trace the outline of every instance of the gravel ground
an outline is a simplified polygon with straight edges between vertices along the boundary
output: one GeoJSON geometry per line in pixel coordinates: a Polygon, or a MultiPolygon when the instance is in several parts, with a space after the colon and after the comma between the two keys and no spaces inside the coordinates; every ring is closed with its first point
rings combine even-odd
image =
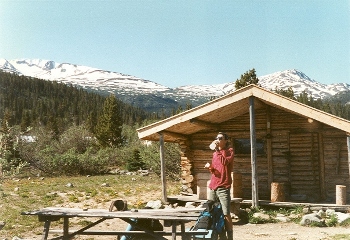
{"type": "MultiPolygon", "coordinates": [[[[298,224],[290,222],[288,223],[277,223],[255,224],[239,224],[238,222],[234,222],[234,239],[241,240],[326,240],[337,239],[337,240],[344,239],[350,240],[350,227],[310,227],[302,226],[298,224]],[[342,233],[343,237],[338,236],[342,233]],[[333,237],[337,235],[338,238],[333,237]]],[[[117,219],[107,220],[94,228],[94,230],[125,230],[127,224],[121,220],[117,219]]],[[[88,239],[90,240],[94,239],[99,240],[116,240],[117,236],[79,236],[74,239],[84,240],[88,239]]],[[[37,235],[32,235],[25,238],[26,239],[36,240],[41,239],[41,236],[37,235]]],[[[193,223],[188,223],[187,227],[193,226],[193,223]]],[[[164,229],[170,231],[169,227],[164,229]]],[[[166,238],[171,239],[171,236],[166,238]]],[[[181,239],[179,236],[177,239],[181,239]]]]}

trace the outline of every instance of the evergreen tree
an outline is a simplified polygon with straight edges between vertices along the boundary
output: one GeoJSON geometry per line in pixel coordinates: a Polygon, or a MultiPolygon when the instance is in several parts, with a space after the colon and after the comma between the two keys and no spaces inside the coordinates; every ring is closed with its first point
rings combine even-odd
{"type": "Polygon", "coordinates": [[[241,75],[241,78],[236,80],[235,85],[235,89],[237,90],[246,86],[253,84],[257,85],[259,81],[259,80],[256,75],[255,69],[254,68],[241,75]]]}
{"type": "Polygon", "coordinates": [[[309,98],[308,93],[304,90],[303,92],[299,94],[299,96],[295,99],[298,101],[304,104],[309,105],[310,105],[309,102],[309,98]]]}
{"type": "Polygon", "coordinates": [[[184,111],[183,110],[183,109],[181,105],[179,105],[178,110],[177,108],[176,114],[178,114],[184,111]]]}
{"type": "Polygon", "coordinates": [[[3,159],[7,160],[5,161],[10,161],[13,156],[13,139],[11,139],[10,131],[11,131],[9,124],[9,122],[10,116],[8,112],[5,112],[4,117],[1,122],[0,135],[0,160],[3,159]]]}
{"type": "Polygon", "coordinates": [[[275,92],[279,94],[294,100],[296,99],[295,96],[294,92],[292,88],[293,87],[289,87],[287,90],[279,89],[276,87],[275,92]]]}
{"type": "Polygon", "coordinates": [[[145,169],[145,164],[142,160],[140,156],[140,151],[138,149],[134,149],[132,158],[128,159],[127,161],[127,165],[126,167],[128,171],[136,171],[141,169],[145,169]]]}
{"type": "Polygon", "coordinates": [[[31,122],[30,115],[28,111],[24,111],[23,115],[22,113],[22,118],[20,126],[21,127],[21,131],[24,132],[26,131],[28,127],[30,127],[31,122]]]}
{"type": "Polygon", "coordinates": [[[123,140],[121,132],[122,132],[122,122],[120,105],[115,96],[111,94],[105,101],[104,104],[103,111],[98,120],[95,132],[96,137],[101,145],[101,146],[105,147],[110,146],[110,147],[115,146],[122,144],[123,140]]]}
{"type": "Polygon", "coordinates": [[[46,126],[47,124],[47,129],[52,137],[53,139],[58,140],[60,131],[59,132],[59,128],[58,125],[57,120],[54,116],[50,116],[48,120],[46,126]]]}
{"type": "Polygon", "coordinates": [[[186,103],[186,110],[192,109],[193,107],[191,103],[186,103]]]}
{"type": "Polygon", "coordinates": [[[9,121],[11,118],[10,114],[6,111],[4,115],[4,120],[3,118],[1,122],[0,135],[0,171],[10,171],[15,168],[18,167],[21,162],[17,146],[18,144],[18,135],[14,134],[14,128],[10,126],[9,121]]]}

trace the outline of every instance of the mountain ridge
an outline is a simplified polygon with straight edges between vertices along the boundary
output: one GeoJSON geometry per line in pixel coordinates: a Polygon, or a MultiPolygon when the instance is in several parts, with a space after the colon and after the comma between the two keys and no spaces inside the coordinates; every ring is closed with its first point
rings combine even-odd
{"type": "MultiPolygon", "coordinates": [[[[16,59],[12,60],[0,59],[0,69],[6,72],[53,81],[56,81],[74,85],[88,90],[95,91],[104,94],[108,94],[112,93],[122,100],[135,106],[142,107],[149,111],[167,110],[176,108],[181,105],[191,104],[193,106],[197,106],[206,102],[212,98],[221,96],[235,90],[235,80],[229,83],[200,85],[187,85],[174,88],[170,88],[152,81],[140,78],[135,76],[76,64],[66,63],[59,63],[51,60],[35,59],[16,59]]],[[[297,69],[289,69],[258,77],[259,83],[262,87],[270,90],[281,89],[286,90],[291,86],[296,96],[305,91],[311,96],[316,99],[321,98],[328,98],[338,93],[350,90],[350,85],[346,83],[324,84],[318,82],[297,69]]]]}

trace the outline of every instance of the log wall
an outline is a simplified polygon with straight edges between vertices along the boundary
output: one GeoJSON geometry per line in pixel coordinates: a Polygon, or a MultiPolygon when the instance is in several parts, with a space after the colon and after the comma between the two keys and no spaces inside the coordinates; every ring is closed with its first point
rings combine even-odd
{"type": "MultiPolygon", "coordinates": [[[[325,200],[330,201],[335,201],[335,186],[339,184],[349,186],[349,169],[346,139],[346,133],[314,121],[310,123],[308,119],[274,108],[256,109],[256,138],[265,141],[265,154],[257,154],[258,193],[260,200],[271,200],[271,182],[283,183],[287,200],[298,201],[308,201],[313,202],[325,200]]],[[[192,183],[182,182],[188,186],[202,199],[206,199],[206,189],[210,174],[204,167],[207,162],[211,162],[212,152],[209,148],[209,144],[213,141],[219,131],[225,131],[230,137],[232,142],[236,139],[249,139],[249,113],[220,124],[218,131],[207,131],[194,134],[187,145],[186,153],[181,158],[181,162],[189,162],[191,166],[192,183]]],[[[235,154],[233,172],[233,177],[238,176],[241,182],[241,188],[238,192],[243,196],[232,196],[251,200],[252,193],[251,162],[250,154],[235,154]]]]}

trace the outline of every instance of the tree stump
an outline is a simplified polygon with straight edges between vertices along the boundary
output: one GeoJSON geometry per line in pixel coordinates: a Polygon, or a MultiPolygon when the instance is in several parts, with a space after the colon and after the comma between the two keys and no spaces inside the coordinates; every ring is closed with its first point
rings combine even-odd
{"type": "Polygon", "coordinates": [[[243,197],[242,182],[242,175],[238,173],[233,173],[233,181],[232,188],[233,198],[241,198],[243,197]]]}
{"type": "Polygon", "coordinates": [[[272,182],[271,185],[271,202],[284,202],[285,200],[285,190],[284,183],[272,182]]]}
{"type": "Polygon", "coordinates": [[[346,186],[342,185],[336,185],[336,204],[339,205],[346,205],[346,186]]]}

